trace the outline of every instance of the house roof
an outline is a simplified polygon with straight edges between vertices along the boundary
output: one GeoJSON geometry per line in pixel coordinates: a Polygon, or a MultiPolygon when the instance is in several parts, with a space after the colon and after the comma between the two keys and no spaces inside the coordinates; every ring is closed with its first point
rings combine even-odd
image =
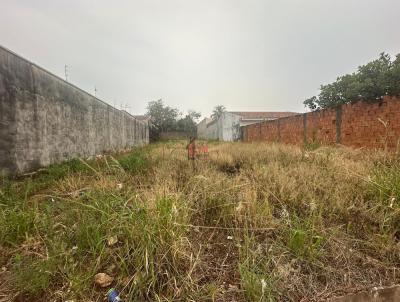
{"type": "Polygon", "coordinates": [[[242,112],[238,112],[230,111],[230,113],[238,115],[242,117],[242,119],[273,119],[286,117],[296,115],[300,113],[292,112],[248,112],[244,111],[242,112]]]}
{"type": "Polygon", "coordinates": [[[208,127],[213,124],[217,122],[219,120],[215,119],[210,119],[206,121],[206,126],[208,127]]]}
{"type": "Polygon", "coordinates": [[[203,118],[198,124],[205,123],[206,124],[212,121],[212,119],[207,117],[203,118]]]}

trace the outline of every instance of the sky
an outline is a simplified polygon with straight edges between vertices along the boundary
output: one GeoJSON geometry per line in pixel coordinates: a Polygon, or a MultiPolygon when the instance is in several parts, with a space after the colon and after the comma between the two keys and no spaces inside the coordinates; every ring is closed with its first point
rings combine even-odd
{"type": "Polygon", "coordinates": [[[222,104],[230,111],[286,111],[305,112],[303,100],[317,94],[320,85],[332,82],[338,76],[355,71],[357,67],[376,58],[384,51],[392,55],[400,53],[400,0],[158,0],[105,1],[67,0],[0,0],[0,44],[63,78],[67,64],[69,81],[92,94],[97,90],[97,96],[106,102],[119,108],[124,105],[133,114],[145,114],[148,102],[161,99],[168,105],[177,108],[181,111],[196,110],[208,117],[214,106],[222,104]]]}

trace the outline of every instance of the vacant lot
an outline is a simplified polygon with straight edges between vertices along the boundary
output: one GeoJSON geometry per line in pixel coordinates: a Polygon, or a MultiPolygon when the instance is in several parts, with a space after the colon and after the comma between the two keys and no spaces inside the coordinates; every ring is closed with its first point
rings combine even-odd
{"type": "Polygon", "coordinates": [[[211,143],[209,156],[192,163],[187,160],[184,141],[152,145],[132,152],[85,161],[75,160],[65,164],[50,167],[34,175],[13,181],[1,179],[0,195],[0,301],[15,297],[20,301],[103,301],[108,288],[99,288],[94,283],[94,274],[102,272],[114,277],[113,285],[126,301],[313,301],[378,285],[388,285],[400,282],[400,161],[396,156],[343,149],[323,148],[308,150],[288,146],[265,144],[211,143]]]}

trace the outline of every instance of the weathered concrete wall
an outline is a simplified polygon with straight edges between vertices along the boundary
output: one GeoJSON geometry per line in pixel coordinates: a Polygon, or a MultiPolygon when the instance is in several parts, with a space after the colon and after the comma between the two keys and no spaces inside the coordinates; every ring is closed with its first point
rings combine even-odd
{"type": "Polygon", "coordinates": [[[218,121],[220,123],[220,127],[219,140],[226,141],[236,141],[240,139],[240,116],[229,112],[224,112],[221,116],[218,121]]]}
{"type": "Polygon", "coordinates": [[[229,112],[224,112],[219,118],[218,120],[213,121],[210,119],[205,119],[198,124],[197,129],[197,134],[199,138],[204,139],[216,140],[225,141],[235,141],[240,139],[240,116],[229,112]]]}
{"type": "Polygon", "coordinates": [[[0,46],[0,170],[7,173],[16,174],[37,169],[39,167],[77,157],[84,157],[101,153],[107,151],[114,151],[141,145],[148,143],[148,124],[137,120],[127,112],[116,109],[75,86],[65,81],[34,64],[5,49],[0,46]]]}
{"type": "Polygon", "coordinates": [[[189,132],[179,131],[169,131],[165,132],[161,132],[160,135],[160,139],[163,140],[186,140],[190,138],[191,136],[195,136],[195,134],[189,132]]]}
{"type": "Polygon", "coordinates": [[[205,139],[216,140],[220,139],[219,138],[219,124],[218,120],[215,120],[211,122],[207,125],[206,132],[206,134],[205,139]]]}
{"type": "Polygon", "coordinates": [[[197,128],[197,137],[201,139],[207,139],[207,124],[211,122],[212,120],[209,118],[205,118],[200,122],[198,123],[197,128]]]}

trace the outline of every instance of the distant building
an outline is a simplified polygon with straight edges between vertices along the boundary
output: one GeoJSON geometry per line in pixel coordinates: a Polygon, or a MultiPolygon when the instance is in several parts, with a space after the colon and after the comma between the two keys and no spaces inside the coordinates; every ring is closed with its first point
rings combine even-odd
{"type": "Polygon", "coordinates": [[[243,126],[269,120],[296,115],[299,113],[291,112],[235,112],[224,112],[219,119],[215,120],[208,118],[203,119],[197,126],[197,134],[198,138],[205,139],[225,141],[236,141],[241,139],[241,132],[240,127],[243,126]]]}
{"type": "Polygon", "coordinates": [[[149,122],[150,120],[150,116],[146,115],[134,115],[132,116],[138,120],[145,122],[149,122]]]}
{"type": "Polygon", "coordinates": [[[204,118],[202,121],[197,124],[197,136],[198,138],[207,139],[218,139],[216,138],[211,138],[211,134],[209,130],[211,130],[211,125],[209,125],[213,120],[210,118],[204,118]]]}

